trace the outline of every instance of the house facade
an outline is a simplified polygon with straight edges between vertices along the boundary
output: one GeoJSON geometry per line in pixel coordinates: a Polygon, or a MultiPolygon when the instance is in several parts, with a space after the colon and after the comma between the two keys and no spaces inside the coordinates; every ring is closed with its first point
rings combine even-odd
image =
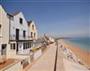
{"type": "Polygon", "coordinates": [[[29,40],[28,37],[28,31],[29,33],[28,28],[27,21],[25,19],[23,14],[21,13],[23,12],[19,12],[15,14],[13,14],[13,18],[12,16],[11,20],[9,16],[10,21],[9,25],[10,23],[10,41],[9,39],[10,43],[11,50],[15,50],[16,54],[28,54],[30,52],[31,42],[33,40],[29,40]]]}
{"type": "Polygon", "coordinates": [[[7,49],[8,45],[7,45],[9,42],[9,20],[7,16],[7,14],[4,9],[3,9],[1,5],[0,6],[0,62],[3,62],[6,58],[7,53],[7,49]]]}
{"type": "Polygon", "coordinates": [[[28,25],[30,33],[29,31],[29,39],[36,40],[37,40],[37,34],[38,36],[37,31],[36,25],[34,21],[28,21],[28,25]]]}
{"type": "Polygon", "coordinates": [[[10,14],[5,11],[1,5],[0,6],[0,62],[3,62],[4,60],[5,59],[10,58],[14,58],[18,59],[16,58],[25,59],[28,57],[30,58],[31,57],[25,55],[28,55],[30,52],[30,48],[32,47],[33,43],[33,41],[37,39],[37,33],[36,28],[34,22],[32,22],[29,24],[26,20],[22,12],[18,12],[13,14],[10,14]],[[25,56],[20,56],[20,55],[24,55],[25,56]],[[34,26],[31,26],[32,25],[34,26]]]}

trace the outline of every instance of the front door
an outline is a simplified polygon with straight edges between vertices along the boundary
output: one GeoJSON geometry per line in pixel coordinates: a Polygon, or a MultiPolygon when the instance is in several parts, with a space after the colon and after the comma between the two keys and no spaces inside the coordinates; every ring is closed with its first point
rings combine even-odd
{"type": "Polygon", "coordinates": [[[19,29],[16,29],[16,40],[19,40],[19,29]]]}

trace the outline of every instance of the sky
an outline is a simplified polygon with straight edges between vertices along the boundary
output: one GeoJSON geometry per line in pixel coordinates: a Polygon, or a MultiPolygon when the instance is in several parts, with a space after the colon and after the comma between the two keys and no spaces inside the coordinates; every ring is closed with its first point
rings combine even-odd
{"type": "Polygon", "coordinates": [[[35,21],[38,31],[39,35],[43,35],[45,33],[50,35],[59,36],[64,36],[66,37],[71,36],[69,37],[74,36],[90,36],[90,1],[88,0],[0,0],[0,3],[5,9],[8,13],[13,13],[19,11],[23,12],[24,15],[27,21],[31,20],[35,21]]]}

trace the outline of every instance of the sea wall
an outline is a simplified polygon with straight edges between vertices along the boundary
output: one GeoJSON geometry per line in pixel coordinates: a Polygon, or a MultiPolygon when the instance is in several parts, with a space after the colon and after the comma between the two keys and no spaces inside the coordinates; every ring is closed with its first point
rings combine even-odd
{"type": "Polygon", "coordinates": [[[34,54],[34,60],[38,59],[42,54],[42,50],[41,49],[37,50],[34,54]]]}
{"type": "Polygon", "coordinates": [[[17,62],[14,64],[12,64],[6,67],[1,70],[0,71],[22,71],[22,68],[20,60],[19,62],[17,62]]]}

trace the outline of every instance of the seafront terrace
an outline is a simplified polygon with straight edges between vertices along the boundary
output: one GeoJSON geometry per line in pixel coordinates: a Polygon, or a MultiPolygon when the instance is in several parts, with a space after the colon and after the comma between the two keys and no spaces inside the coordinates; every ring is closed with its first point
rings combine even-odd
{"type": "MultiPolygon", "coordinates": [[[[79,64],[77,60],[75,62],[75,59],[73,59],[73,53],[72,56],[71,54],[72,58],[68,57],[69,54],[68,53],[72,54],[71,53],[71,52],[66,53],[67,50],[69,51],[71,51],[67,49],[63,47],[62,49],[61,44],[63,42],[56,42],[51,44],[50,44],[45,47],[43,48],[45,48],[43,52],[42,49],[42,47],[38,49],[35,51],[33,57],[35,58],[29,63],[31,64],[29,64],[24,68],[22,68],[23,67],[19,64],[22,62],[19,62],[18,65],[21,66],[17,68],[20,69],[21,68],[21,71],[88,71],[90,70],[83,65],[79,64]],[[37,57],[35,56],[40,55],[37,57]],[[42,50],[42,54],[41,52],[42,50]],[[63,50],[64,49],[66,50],[63,50]]],[[[12,69],[12,66],[9,68],[12,69]]],[[[9,71],[13,71],[11,70],[10,70],[9,71]]],[[[14,66],[13,68],[15,68],[14,66]]],[[[9,70],[5,70],[7,71],[9,70]]]]}
{"type": "Polygon", "coordinates": [[[88,68],[81,64],[79,64],[78,60],[76,63],[74,59],[73,61],[73,54],[70,56],[72,56],[71,60],[68,56],[68,52],[66,56],[65,53],[64,55],[65,51],[63,51],[61,47],[61,43],[57,42],[58,43],[54,43],[49,45],[48,46],[42,55],[43,56],[40,56],[37,60],[33,61],[30,65],[28,65],[24,71],[90,71],[88,68]]]}

